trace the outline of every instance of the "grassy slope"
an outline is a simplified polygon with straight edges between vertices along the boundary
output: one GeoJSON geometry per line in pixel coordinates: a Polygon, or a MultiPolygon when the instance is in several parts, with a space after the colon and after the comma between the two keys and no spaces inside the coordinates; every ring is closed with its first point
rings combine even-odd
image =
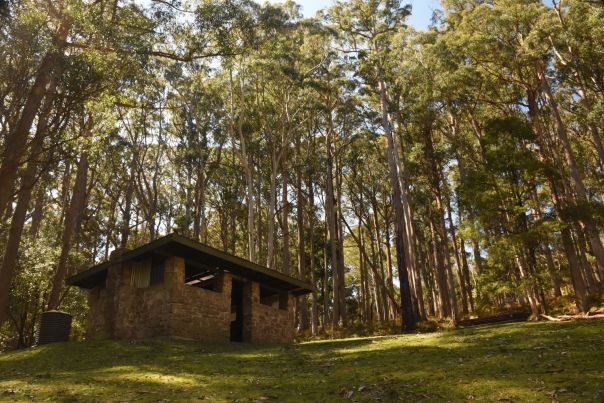
{"type": "Polygon", "coordinates": [[[189,401],[199,399],[215,401],[336,401],[353,392],[350,400],[414,401],[473,400],[502,401],[604,401],[604,321],[568,323],[530,323],[502,325],[431,334],[316,342],[287,346],[225,345],[207,345],[156,340],[134,343],[112,341],[67,343],[38,347],[22,351],[0,354],[0,401],[21,400],[108,401],[189,401]]]}

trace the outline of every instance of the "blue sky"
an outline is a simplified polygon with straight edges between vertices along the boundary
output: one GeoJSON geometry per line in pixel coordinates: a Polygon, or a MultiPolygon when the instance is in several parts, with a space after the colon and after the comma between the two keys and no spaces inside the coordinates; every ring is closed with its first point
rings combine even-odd
{"type": "MultiPolygon", "coordinates": [[[[408,22],[416,28],[419,29],[425,29],[430,23],[433,10],[439,8],[439,0],[407,0],[405,3],[411,4],[413,8],[413,13],[408,22]]],[[[333,2],[330,0],[295,0],[298,4],[302,5],[304,14],[310,16],[314,15],[317,10],[328,7],[333,2]]],[[[271,3],[277,3],[281,0],[270,0],[271,3]]]]}

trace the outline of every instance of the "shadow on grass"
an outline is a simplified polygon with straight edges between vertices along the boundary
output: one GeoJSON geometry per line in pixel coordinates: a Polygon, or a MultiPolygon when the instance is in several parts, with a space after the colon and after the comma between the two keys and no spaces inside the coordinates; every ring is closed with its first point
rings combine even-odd
{"type": "Polygon", "coordinates": [[[176,343],[163,340],[151,340],[133,343],[115,341],[67,343],[39,347],[29,350],[0,355],[0,399],[28,397],[88,401],[100,400],[189,401],[202,398],[218,401],[278,400],[283,401],[330,401],[350,397],[355,400],[410,401],[425,400],[432,401],[470,399],[551,401],[554,397],[559,400],[600,401],[604,398],[604,353],[601,347],[604,337],[604,323],[584,323],[570,324],[521,324],[501,325],[424,335],[392,336],[306,343],[287,346],[269,345],[176,343]]]}

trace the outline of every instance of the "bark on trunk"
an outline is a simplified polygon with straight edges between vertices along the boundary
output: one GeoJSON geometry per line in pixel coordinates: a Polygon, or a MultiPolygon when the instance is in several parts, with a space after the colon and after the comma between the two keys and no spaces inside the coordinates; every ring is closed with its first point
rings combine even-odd
{"type": "Polygon", "coordinates": [[[387,140],[386,148],[389,171],[389,179],[392,189],[395,214],[395,232],[397,264],[400,286],[402,317],[402,325],[403,331],[408,332],[414,331],[416,327],[416,323],[413,311],[411,292],[409,281],[409,276],[405,253],[406,246],[404,242],[405,218],[402,203],[402,195],[398,177],[398,168],[394,155],[397,151],[395,145],[390,120],[388,114],[388,106],[385,83],[381,78],[378,81],[380,96],[381,114],[382,124],[387,140]]]}
{"type": "Polygon", "coordinates": [[[124,213],[122,218],[120,248],[126,248],[129,236],[130,231],[130,227],[132,204],[132,198],[134,190],[135,182],[135,168],[137,156],[137,152],[133,152],[130,168],[130,172],[124,200],[124,213]]]}
{"type": "MultiPolygon", "coordinates": [[[[312,181],[309,176],[307,184],[308,192],[308,198],[310,205],[308,212],[308,225],[310,230],[309,234],[310,262],[310,280],[312,285],[316,286],[315,269],[315,253],[314,230],[314,189],[312,181]]],[[[316,292],[312,292],[311,297],[311,331],[313,336],[317,335],[319,330],[319,322],[317,294],[316,292]]]]}
{"type": "Polygon", "coordinates": [[[277,194],[277,172],[278,168],[277,155],[275,151],[272,152],[272,165],[270,183],[270,190],[268,215],[267,220],[268,218],[267,245],[267,267],[272,269],[274,260],[275,213],[277,194]]]}
{"type": "Polygon", "coordinates": [[[88,151],[83,151],[78,163],[76,176],[72,195],[65,221],[65,226],[63,230],[61,241],[61,252],[55,273],[53,278],[51,291],[48,300],[47,309],[52,310],[57,308],[59,304],[64,281],[67,274],[67,261],[71,247],[71,242],[74,236],[77,235],[78,228],[81,221],[86,202],[86,188],[89,165],[88,162],[88,151]]]}
{"type": "MultiPolygon", "coordinates": [[[[390,240],[390,227],[389,223],[386,223],[386,235],[385,239],[386,253],[386,265],[387,269],[386,278],[386,285],[388,288],[390,293],[394,294],[393,274],[392,265],[392,260],[390,240]]],[[[389,314],[391,320],[395,320],[398,313],[396,311],[396,305],[395,305],[389,301],[389,314]]],[[[417,321],[417,314],[418,313],[414,312],[414,316],[417,321]]],[[[413,288],[413,281],[410,281],[411,288],[413,288]]],[[[410,274],[412,278],[412,271],[410,270],[410,274]]]]}
{"type": "Polygon", "coordinates": [[[338,276],[338,270],[337,235],[335,199],[333,180],[333,147],[332,143],[333,127],[332,115],[330,112],[329,119],[329,125],[326,144],[327,150],[327,163],[325,204],[328,229],[330,256],[330,263],[332,270],[333,308],[332,313],[332,325],[335,329],[339,328],[341,315],[340,296],[340,282],[338,276]]]}
{"type": "Polygon", "coordinates": [[[36,237],[38,233],[42,221],[46,192],[46,188],[42,185],[37,191],[35,200],[34,205],[34,209],[32,213],[31,221],[31,225],[29,231],[29,235],[32,237],[36,237]]]}
{"type": "MultiPolygon", "coordinates": [[[[561,219],[561,215],[565,206],[564,188],[557,182],[552,179],[548,182],[553,203],[558,219],[562,224],[561,235],[563,246],[568,262],[573,286],[575,293],[575,300],[578,310],[585,312],[588,307],[587,292],[585,282],[581,273],[580,262],[577,256],[572,238],[572,234],[568,224],[561,219]]],[[[529,115],[531,119],[533,131],[535,133],[539,146],[540,159],[545,162],[553,166],[552,159],[545,151],[547,148],[547,140],[544,135],[544,131],[538,118],[538,108],[535,91],[527,87],[527,96],[529,111],[529,115]]]]}
{"type": "MultiPolygon", "coordinates": [[[[299,278],[305,281],[307,281],[305,247],[305,221],[304,219],[305,203],[302,187],[302,175],[299,168],[296,177],[296,198],[297,202],[296,211],[297,235],[297,256],[298,274],[299,278]]],[[[302,296],[298,298],[297,309],[299,319],[298,328],[301,330],[306,330],[309,326],[308,313],[307,296],[302,296]]],[[[299,141],[297,141],[297,154],[300,155],[299,141]]]]}
{"type": "Polygon", "coordinates": [[[465,250],[465,242],[463,238],[460,238],[460,252],[461,254],[463,271],[467,288],[467,292],[471,313],[475,310],[473,293],[472,276],[469,267],[465,250]]]}
{"type": "Polygon", "coordinates": [[[0,327],[7,318],[8,312],[9,292],[17,261],[20,243],[33,188],[36,182],[36,175],[38,167],[38,159],[43,147],[44,137],[46,134],[48,118],[50,111],[50,99],[48,99],[41,115],[37,130],[31,145],[31,154],[21,181],[21,187],[18,195],[18,199],[11,222],[4,250],[3,258],[0,267],[0,327]]]}
{"type": "MultiPolygon", "coordinates": [[[[578,201],[582,203],[587,203],[588,199],[586,190],[568,136],[566,127],[560,115],[558,105],[552,93],[550,85],[543,68],[540,68],[538,75],[542,90],[549,105],[554,118],[554,128],[557,136],[562,146],[568,167],[572,185],[577,197],[578,201]]],[[[601,279],[604,279],[604,248],[597,228],[594,223],[593,218],[590,217],[583,222],[595,258],[597,263],[598,272],[601,279]]]]}
{"type": "MultiPolygon", "coordinates": [[[[406,247],[406,260],[408,263],[410,278],[410,285],[412,293],[413,309],[416,320],[426,320],[426,313],[423,301],[423,292],[420,273],[417,261],[417,239],[413,219],[413,208],[408,196],[408,184],[405,178],[405,172],[402,158],[398,158],[398,153],[395,153],[395,160],[399,169],[399,183],[401,190],[401,195],[405,220],[404,242],[406,247]]],[[[398,147],[396,147],[396,137],[394,137],[395,147],[401,150],[401,155],[404,155],[403,137],[399,134],[398,143],[398,147]]],[[[402,117],[399,116],[399,125],[402,121],[402,117]]]]}
{"type": "MultiPolygon", "coordinates": [[[[455,259],[457,271],[460,287],[462,303],[462,307],[464,315],[467,315],[469,312],[469,307],[467,293],[467,286],[463,272],[462,264],[461,259],[454,223],[452,217],[452,209],[450,199],[450,197],[447,197],[447,217],[449,224],[449,231],[453,245],[455,259]]],[[[461,247],[463,248],[463,244],[461,247]]]]}
{"type": "Polygon", "coordinates": [[[287,165],[285,162],[288,153],[284,153],[284,160],[282,164],[282,191],[281,200],[282,204],[281,209],[281,225],[283,242],[282,259],[282,272],[288,275],[290,274],[290,253],[289,248],[290,240],[289,225],[288,221],[289,215],[288,188],[288,180],[287,165]]]}
{"type": "Polygon", "coordinates": [[[18,169],[26,149],[27,140],[35,118],[44,98],[49,92],[47,88],[56,70],[60,68],[61,55],[66,43],[66,38],[71,27],[71,22],[67,19],[63,19],[55,36],[53,49],[46,54],[38,68],[34,82],[27,97],[19,118],[14,128],[7,138],[0,168],[0,217],[2,217],[12,196],[18,169]]]}
{"type": "Polygon", "coordinates": [[[337,266],[338,272],[339,292],[340,314],[343,327],[348,327],[348,318],[346,306],[345,278],[344,249],[343,241],[344,237],[343,232],[342,195],[342,173],[339,159],[336,158],[336,196],[337,216],[336,220],[337,230],[337,246],[338,244],[337,253],[338,259],[337,266]]]}

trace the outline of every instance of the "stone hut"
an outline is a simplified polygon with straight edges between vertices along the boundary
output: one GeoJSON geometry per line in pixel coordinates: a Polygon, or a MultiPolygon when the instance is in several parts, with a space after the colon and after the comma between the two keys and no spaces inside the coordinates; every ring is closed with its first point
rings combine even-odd
{"type": "Polygon", "coordinates": [[[69,278],[66,283],[89,290],[89,308],[87,334],[89,338],[121,338],[136,339],[160,336],[178,339],[216,342],[231,341],[258,342],[290,342],[293,338],[295,297],[314,291],[311,284],[223,252],[176,234],[171,234],[130,251],[115,253],[111,260],[92,267],[69,278]]]}

